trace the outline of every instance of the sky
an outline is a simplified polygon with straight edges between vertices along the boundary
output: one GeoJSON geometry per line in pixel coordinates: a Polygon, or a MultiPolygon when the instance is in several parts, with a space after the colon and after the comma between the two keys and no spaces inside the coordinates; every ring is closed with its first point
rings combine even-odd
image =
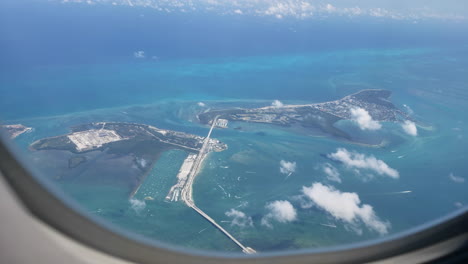
{"type": "Polygon", "coordinates": [[[218,14],[231,15],[236,15],[240,16],[244,15],[272,17],[279,19],[290,17],[301,19],[312,18],[325,18],[335,16],[356,17],[369,16],[367,17],[388,18],[402,20],[409,20],[432,19],[454,20],[459,21],[468,19],[468,6],[465,0],[415,0],[411,1],[405,0],[51,0],[56,2],[71,3],[76,2],[88,4],[105,4],[114,5],[139,6],[151,8],[164,12],[214,12],[218,14]]]}

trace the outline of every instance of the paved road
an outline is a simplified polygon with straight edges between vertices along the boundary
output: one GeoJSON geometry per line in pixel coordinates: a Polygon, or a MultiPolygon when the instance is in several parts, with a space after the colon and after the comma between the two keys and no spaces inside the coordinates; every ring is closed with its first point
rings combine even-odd
{"type": "Polygon", "coordinates": [[[192,195],[193,187],[193,183],[195,178],[198,173],[202,163],[208,153],[210,137],[213,130],[216,124],[218,117],[217,115],[212,122],[211,127],[207,136],[204,141],[203,145],[194,163],[190,172],[186,183],[183,188],[181,192],[181,198],[187,205],[193,209],[223,233],[240,247],[244,253],[249,254],[257,253],[256,251],[249,247],[246,247],[243,245],[213,219],[202,210],[196,206],[192,195]]]}

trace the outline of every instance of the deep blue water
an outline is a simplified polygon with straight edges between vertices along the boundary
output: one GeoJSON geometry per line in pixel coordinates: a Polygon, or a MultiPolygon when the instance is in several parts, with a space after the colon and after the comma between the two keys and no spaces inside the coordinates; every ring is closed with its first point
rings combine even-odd
{"type": "MultiPolygon", "coordinates": [[[[295,197],[301,194],[301,188],[320,181],[343,191],[357,193],[363,203],[371,205],[379,217],[391,224],[389,234],[397,233],[447,214],[468,203],[466,183],[451,182],[449,174],[467,178],[466,156],[468,120],[465,113],[468,109],[468,48],[467,25],[462,23],[425,21],[415,24],[411,21],[395,21],[363,19],[297,20],[188,14],[164,14],[148,9],[105,6],[67,5],[21,1],[3,1],[0,5],[0,117],[7,123],[22,123],[36,130],[16,139],[40,174],[53,180],[67,172],[64,153],[30,153],[26,146],[38,139],[68,133],[68,126],[95,121],[137,122],[205,136],[209,129],[191,121],[199,108],[196,102],[204,102],[209,108],[220,103],[268,105],[276,98],[286,103],[310,103],[336,99],[362,89],[377,88],[392,90],[392,102],[402,109],[407,104],[421,124],[417,138],[405,135],[398,124],[385,124],[379,132],[364,132],[346,124],[339,124],[352,132],[355,138],[388,141],[386,146],[378,148],[354,144],[328,137],[315,131],[296,131],[261,125],[241,124],[242,130],[215,130],[213,135],[230,145],[227,151],[211,154],[195,183],[194,196],[198,206],[226,225],[233,234],[248,245],[263,251],[335,245],[380,237],[361,224],[362,234],[358,234],[349,224],[334,218],[319,208],[302,208],[295,197]],[[382,159],[402,174],[399,180],[384,178],[365,179],[344,166],[334,163],[344,181],[340,184],[327,181],[320,167],[329,161],[323,157],[338,148],[346,148],[382,159]],[[297,220],[287,224],[275,223],[273,229],[261,225],[261,219],[268,213],[264,205],[275,200],[290,200],[297,209],[297,220]],[[235,207],[253,218],[253,227],[232,226],[225,213],[235,207]],[[279,171],[279,160],[296,161],[298,170],[287,179],[279,171]],[[145,50],[146,59],[134,58],[133,52],[145,50]],[[333,229],[320,224],[337,225],[333,229]],[[409,190],[409,194],[392,194],[409,190]]],[[[93,153],[100,164],[115,165],[78,173],[70,180],[54,182],[92,213],[117,225],[146,236],[174,244],[203,249],[237,251],[236,246],[182,204],[170,204],[161,200],[149,201],[141,212],[133,210],[127,196],[128,191],[121,179],[133,172],[128,168],[129,160],[93,153]]],[[[180,151],[168,151],[157,162],[136,198],[142,201],[145,196],[163,198],[186,154],[180,151]]]]}
{"type": "MultiPolygon", "coordinates": [[[[159,13],[151,9],[118,7],[113,6],[49,3],[34,1],[2,1],[0,11],[0,36],[0,63],[3,100],[0,110],[7,118],[56,113],[65,113],[80,110],[147,102],[169,96],[179,97],[192,91],[196,94],[202,91],[215,97],[229,95],[242,83],[244,76],[211,76],[207,79],[193,76],[182,79],[178,76],[174,77],[148,76],[140,71],[145,67],[164,68],[177,64],[184,66],[218,59],[223,62],[253,56],[301,55],[305,53],[342,52],[357,49],[374,49],[393,48],[414,49],[438,47],[457,48],[467,45],[466,24],[428,21],[415,24],[410,21],[396,21],[361,19],[300,20],[226,16],[219,16],[193,13],[185,14],[171,14],[159,13]],[[133,53],[140,50],[146,51],[148,60],[134,60],[133,53]],[[37,104],[34,100],[42,102],[54,101],[53,106],[37,104]],[[17,96],[25,93],[33,93],[28,97],[17,96]],[[154,56],[158,57],[158,62],[150,59],[154,56]],[[76,71],[83,71],[79,76],[76,71]]],[[[293,89],[287,99],[303,99],[304,92],[319,75],[347,69],[336,68],[338,63],[324,66],[316,65],[320,72],[298,72],[294,69],[286,75],[280,76],[272,75],[269,82],[264,78],[259,83],[262,87],[254,90],[263,99],[267,91],[280,90],[285,83],[278,80],[287,76],[289,82],[294,81],[293,89]]],[[[240,90],[235,92],[238,96],[257,98],[250,88],[247,94],[240,90]]],[[[379,60],[378,56],[371,59],[379,60]]]]}

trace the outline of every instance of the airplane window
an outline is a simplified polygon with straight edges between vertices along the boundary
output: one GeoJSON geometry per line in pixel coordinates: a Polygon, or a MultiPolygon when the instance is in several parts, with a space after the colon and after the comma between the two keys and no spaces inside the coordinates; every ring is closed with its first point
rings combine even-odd
{"type": "Polygon", "coordinates": [[[64,201],[79,204],[82,212],[105,223],[145,238],[193,250],[250,254],[322,249],[378,240],[402,233],[453,213],[466,211],[468,202],[468,136],[468,6],[465,1],[449,0],[442,2],[431,1],[253,0],[224,1],[216,0],[5,0],[0,3],[0,127],[4,138],[12,142],[33,175],[66,196],[64,201]]]}

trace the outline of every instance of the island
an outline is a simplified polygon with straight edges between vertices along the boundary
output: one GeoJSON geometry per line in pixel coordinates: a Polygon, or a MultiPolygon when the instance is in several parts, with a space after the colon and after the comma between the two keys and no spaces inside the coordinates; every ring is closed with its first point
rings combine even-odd
{"type": "Polygon", "coordinates": [[[8,136],[12,139],[13,139],[24,133],[26,133],[32,131],[32,128],[19,124],[12,124],[10,125],[0,125],[0,130],[1,130],[5,131],[8,136]]]}
{"type": "MultiPolygon", "coordinates": [[[[178,149],[186,151],[189,153],[199,153],[205,143],[205,137],[200,136],[177,131],[160,129],[153,126],[143,124],[108,122],[97,122],[95,123],[83,124],[71,127],[71,133],[63,135],[41,139],[32,143],[30,147],[33,151],[56,150],[67,151],[77,154],[68,159],[68,167],[71,169],[75,168],[88,161],[84,154],[88,152],[97,151],[104,151],[109,154],[120,155],[128,155],[133,157],[135,165],[139,167],[144,173],[136,178],[136,183],[132,189],[130,196],[133,196],[138,190],[146,175],[150,170],[158,159],[161,153],[170,149],[178,149]]],[[[207,147],[206,152],[221,151],[226,149],[227,145],[216,139],[210,138],[206,143],[207,147]]]]}
{"type": "MultiPolygon", "coordinates": [[[[205,159],[210,152],[218,152],[227,149],[227,145],[216,139],[211,139],[211,134],[217,123],[223,125],[223,121],[217,122],[219,117],[215,116],[207,136],[203,137],[182,132],[161,129],[148,125],[128,123],[114,123],[102,122],[79,125],[71,128],[72,132],[68,134],[39,140],[31,144],[31,149],[36,151],[47,150],[56,150],[69,151],[78,155],[84,153],[94,151],[104,151],[111,153],[125,155],[132,155],[137,159],[149,158],[153,161],[152,165],[143,164],[135,162],[141,166],[153,167],[154,163],[160,153],[171,148],[186,150],[189,154],[180,168],[176,184],[170,189],[166,198],[167,202],[176,202],[180,200],[209,222],[241,248],[244,253],[249,254],[257,253],[254,249],[245,246],[235,238],[202,210],[196,206],[193,197],[193,183],[200,170],[205,159]]],[[[73,169],[88,161],[86,157],[74,156],[68,160],[68,168],[73,169]]],[[[137,193],[140,186],[143,182],[144,177],[138,179],[138,183],[130,195],[131,199],[137,193]]],[[[145,197],[145,200],[152,200],[152,197],[145,197]]]]}
{"type": "MultiPolygon", "coordinates": [[[[165,202],[183,202],[210,223],[238,246],[245,254],[255,254],[255,250],[244,245],[195,204],[193,197],[193,184],[209,153],[222,151],[227,149],[227,145],[216,139],[210,137],[215,128],[226,129],[230,121],[263,123],[289,127],[293,126],[316,127],[334,135],[349,139],[348,135],[333,125],[340,120],[352,119],[352,109],[360,108],[366,110],[375,121],[398,122],[410,119],[408,115],[392,104],[389,100],[392,92],[385,90],[364,90],[337,100],[323,103],[292,105],[279,105],[248,109],[246,108],[208,110],[198,115],[198,120],[205,125],[210,125],[210,129],[205,137],[172,130],[166,130],[143,124],[107,122],[101,122],[78,125],[71,128],[71,133],[39,140],[31,144],[31,149],[36,151],[49,150],[55,150],[68,151],[77,155],[68,158],[68,169],[73,170],[88,162],[88,157],[82,155],[85,153],[99,151],[109,154],[130,155],[134,157],[135,161],[132,166],[136,165],[147,172],[151,169],[161,153],[169,149],[179,149],[189,152],[177,174],[175,184],[169,189],[165,198],[165,202]],[[141,160],[152,161],[149,165],[141,160]]],[[[137,179],[137,183],[130,194],[131,198],[136,194],[145,177],[141,176],[137,179]]],[[[155,200],[151,197],[144,197],[145,201],[155,200]]]]}
{"type": "Polygon", "coordinates": [[[346,120],[352,118],[351,110],[355,108],[360,108],[366,110],[373,119],[377,121],[390,122],[400,122],[406,120],[411,120],[410,116],[390,102],[391,91],[380,89],[369,89],[360,91],[338,100],[320,103],[310,104],[292,105],[270,106],[250,109],[242,108],[209,110],[198,115],[199,122],[203,124],[210,124],[216,115],[221,120],[225,120],[222,125],[217,124],[217,126],[226,127],[226,121],[252,122],[257,123],[271,124],[288,127],[292,126],[313,127],[318,128],[327,133],[343,138],[350,139],[349,135],[333,126],[338,120],[346,120]]]}
{"type": "MultiPolygon", "coordinates": [[[[203,145],[204,137],[199,136],[182,132],[160,129],[150,125],[128,123],[98,122],[96,123],[84,124],[71,127],[71,133],[64,135],[42,139],[31,144],[32,150],[45,150],[49,149],[62,150],[67,150],[76,153],[80,153],[108,148],[112,151],[116,151],[124,153],[130,153],[124,150],[127,146],[129,151],[131,147],[141,142],[152,143],[165,148],[173,148],[185,150],[191,152],[198,152],[203,145]]],[[[220,151],[224,150],[227,146],[219,141],[211,138],[213,150],[220,151]]]]}

